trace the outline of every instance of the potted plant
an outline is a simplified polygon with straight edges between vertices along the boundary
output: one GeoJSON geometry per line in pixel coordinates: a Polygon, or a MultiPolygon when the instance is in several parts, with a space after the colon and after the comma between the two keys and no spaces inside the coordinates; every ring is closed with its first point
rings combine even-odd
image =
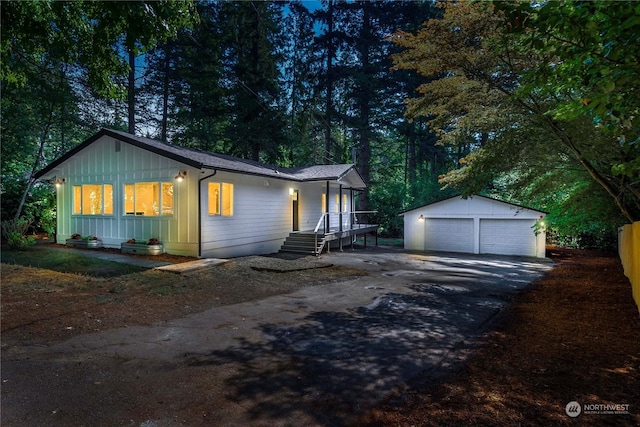
{"type": "Polygon", "coordinates": [[[146,241],[140,242],[133,238],[121,243],[121,252],[129,254],[154,255],[158,255],[164,252],[163,246],[159,239],[155,238],[151,238],[146,241]]]}
{"type": "Polygon", "coordinates": [[[89,248],[97,248],[102,247],[102,242],[98,237],[94,236],[87,236],[83,237],[78,233],[74,233],[70,238],[65,240],[65,244],[70,247],[89,248]]]}

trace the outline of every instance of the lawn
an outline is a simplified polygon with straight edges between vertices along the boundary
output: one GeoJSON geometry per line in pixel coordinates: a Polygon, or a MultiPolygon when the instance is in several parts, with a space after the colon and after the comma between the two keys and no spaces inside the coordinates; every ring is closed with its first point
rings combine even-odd
{"type": "Polygon", "coordinates": [[[24,266],[55,271],[62,273],[69,273],[104,278],[115,277],[133,273],[138,273],[146,270],[136,266],[103,260],[88,256],[84,256],[72,251],[48,251],[44,252],[33,248],[25,250],[12,250],[7,248],[3,248],[0,254],[0,259],[3,264],[24,266]]]}

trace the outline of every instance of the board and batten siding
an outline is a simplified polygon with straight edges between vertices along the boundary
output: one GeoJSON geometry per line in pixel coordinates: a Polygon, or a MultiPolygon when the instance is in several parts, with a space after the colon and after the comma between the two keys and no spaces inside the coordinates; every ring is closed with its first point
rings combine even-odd
{"type": "Polygon", "coordinates": [[[197,178],[199,171],[167,158],[123,142],[104,136],[90,145],[56,168],[55,175],[65,179],[65,183],[57,189],[57,242],[62,243],[74,233],[78,233],[84,236],[93,235],[101,239],[104,246],[118,248],[122,242],[132,238],[143,241],[153,237],[157,238],[163,243],[165,250],[174,254],[196,256],[198,247],[197,208],[197,178]],[[134,216],[124,215],[124,185],[136,182],[170,182],[174,184],[174,214],[169,216],[134,216]],[[113,184],[113,215],[72,215],[73,186],[84,184],[113,184]],[[187,178],[182,182],[176,182],[174,178],[180,170],[187,170],[187,178]]]}

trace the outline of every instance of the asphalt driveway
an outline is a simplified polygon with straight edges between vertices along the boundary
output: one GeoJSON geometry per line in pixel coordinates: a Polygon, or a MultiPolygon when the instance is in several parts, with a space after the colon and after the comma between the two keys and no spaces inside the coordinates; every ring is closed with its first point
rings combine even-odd
{"type": "Polygon", "coordinates": [[[219,307],[196,315],[146,327],[130,327],[79,336],[50,347],[14,349],[11,359],[2,364],[14,374],[5,387],[12,387],[17,381],[31,381],[20,401],[14,394],[10,409],[5,400],[3,419],[17,425],[124,425],[139,426],[208,425],[345,425],[355,416],[380,401],[398,387],[417,381],[430,381],[459,368],[497,316],[519,292],[552,267],[551,261],[527,258],[441,254],[408,254],[398,250],[373,248],[369,250],[326,254],[321,261],[364,268],[370,275],[343,282],[305,288],[297,292],[242,304],[219,307]],[[47,370],[35,361],[44,359],[51,362],[47,370]]]}

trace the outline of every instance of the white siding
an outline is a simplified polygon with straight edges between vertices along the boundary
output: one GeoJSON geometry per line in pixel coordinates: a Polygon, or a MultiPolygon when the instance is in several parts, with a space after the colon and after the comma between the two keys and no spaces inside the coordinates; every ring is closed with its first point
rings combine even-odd
{"type": "MultiPolygon", "coordinates": [[[[233,257],[254,254],[263,254],[277,252],[293,228],[293,205],[290,189],[298,190],[299,227],[301,231],[309,231],[315,227],[320,216],[322,195],[326,190],[326,183],[302,183],[224,172],[219,172],[214,176],[204,181],[201,186],[202,198],[202,257],[233,257]],[[226,182],[234,184],[234,215],[230,217],[208,215],[208,195],[207,186],[209,182],[226,182]]],[[[332,223],[338,224],[338,215],[333,215],[332,223]]],[[[330,190],[339,192],[337,187],[330,190]]]]}
{"type": "Polygon", "coordinates": [[[292,227],[291,199],[289,195],[289,186],[284,181],[218,171],[215,176],[203,181],[201,186],[202,200],[202,257],[228,257],[275,252],[279,249],[292,227]],[[208,182],[226,182],[234,185],[234,214],[228,217],[208,214],[208,182]]]}

